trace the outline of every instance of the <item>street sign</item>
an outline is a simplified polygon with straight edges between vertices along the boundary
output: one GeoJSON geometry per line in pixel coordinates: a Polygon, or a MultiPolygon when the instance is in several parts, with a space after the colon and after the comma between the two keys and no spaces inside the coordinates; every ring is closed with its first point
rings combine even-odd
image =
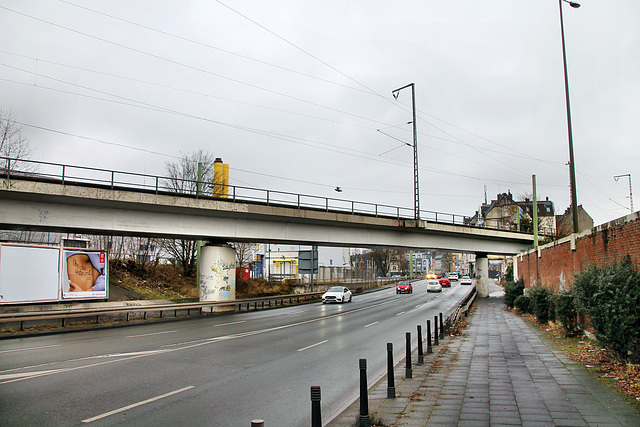
{"type": "Polygon", "coordinates": [[[311,274],[313,269],[314,274],[318,273],[318,249],[312,250],[299,251],[298,258],[298,272],[301,274],[311,274]]]}

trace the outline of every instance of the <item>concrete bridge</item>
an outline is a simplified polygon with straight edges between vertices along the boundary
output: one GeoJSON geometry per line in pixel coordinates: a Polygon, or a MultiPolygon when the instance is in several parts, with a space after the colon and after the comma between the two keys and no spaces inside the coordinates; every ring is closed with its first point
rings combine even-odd
{"type": "Polygon", "coordinates": [[[215,198],[207,198],[145,190],[18,176],[4,179],[0,182],[0,228],[9,229],[193,239],[216,242],[255,242],[349,247],[380,247],[443,250],[476,254],[478,277],[488,277],[488,254],[513,255],[530,248],[533,240],[531,235],[506,231],[401,218],[397,216],[346,212],[328,208],[309,208],[264,202],[255,202],[215,198]]]}

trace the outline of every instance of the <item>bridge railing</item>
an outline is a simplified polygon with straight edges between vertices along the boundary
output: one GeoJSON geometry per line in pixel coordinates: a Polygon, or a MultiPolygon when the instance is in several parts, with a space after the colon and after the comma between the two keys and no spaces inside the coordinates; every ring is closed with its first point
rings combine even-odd
{"type": "MultiPolygon", "coordinates": [[[[113,189],[150,192],[158,194],[176,194],[190,197],[219,198],[231,201],[263,203],[270,205],[279,205],[335,212],[376,216],[401,219],[414,219],[414,209],[381,204],[272,190],[244,186],[228,185],[225,197],[215,195],[213,183],[179,178],[64,164],[50,162],[0,157],[0,174],[7,179],[16,178],[40,180],[53,180],[63,184],[96,185],[113,189]]],[[[420,210],[421,220],[460,225],[469,225],[469,217],[461,215],[425,210],[420,210]]]]}

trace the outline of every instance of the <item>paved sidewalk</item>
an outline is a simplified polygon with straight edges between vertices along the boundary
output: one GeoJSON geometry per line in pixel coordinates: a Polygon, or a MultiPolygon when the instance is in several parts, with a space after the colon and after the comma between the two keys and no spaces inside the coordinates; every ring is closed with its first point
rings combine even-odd
{"type": "MultiPolygon", "coordinates": [[[[425,364],[413,366],[413,379],[404,379],[404,361],[395,368],[397,399],[387,399],[387,382],[386,377],[369,390],[369,406],[372,417],[390,426],[429,426],[433,425],[466,426],[512,425],[517,426],[640,426],[640,414],[623,398],[599,382],[581,366],[567,357],[562,351],[544,342],[540,331],[524,322],[520,317],[504,310],[503,299],[493,297],[477,300],[474,314],[468,320],[470,324],[463,337],[445,338],[434,350],[434,354],[425,356],[425,364]]],[[[355,426],[360,404],[356,402],[328,425],[339,427],[355,426]]]]}

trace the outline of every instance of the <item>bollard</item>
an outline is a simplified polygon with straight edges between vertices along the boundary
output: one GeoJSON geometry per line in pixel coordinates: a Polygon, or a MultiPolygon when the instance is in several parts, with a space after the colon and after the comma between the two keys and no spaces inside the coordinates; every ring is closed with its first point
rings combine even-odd
{"type": "Polygon", "coordinates": [[[322,427],[321,414],[321,404],[320,406],[321,398],[321,390],[320,386],[311,386],[310,396],[311,400],[311,423],[312,427],[322,427]]]}
{"type": "Polygon", "coordinates": [[[387,398],[396,398],[395,391],[394,371],[393,360],[393,343],[387,343],[387,365],[388,375],[387,373],[388,381],[387,394],[387,398]]]}
{"type": "Polygon", "coordinates": [[[427,354],[432,354],[432,348],[431,329],[431,321],[429,320],[427,320],[427,354]]]}
{"type": "Polygon", "coordinates": [[[406,332],[406,378],[408,379],[412,378],[411,356],[411,334],[410,332],[406,332]]]}
{"type": "Polygon", "coordinates": [[[422,329],[421,325],[417,325],[418,348],[418,364],[423,364],[424,362],[423,344],[422,341],[422,329]]]}
{"type": "Polygon", "coordinates": [[[256,419],[251,421],[251,427],[264,427],[264,420],[260,419],[256,419]]]}
{"type": "Polygon", "coordinates": [[[439,315],[440,327],[440,338],[443,339],[444,339],[445,333],[445,329],[443,319],[443,315],[440,311],[439,315]]]}
{"type": "Polygon", "coordinates": [[[367,372],[367,363],[366,359],[359,359],[360,379],[360,408],[359,423],[359,427],[370,427],[370,421],[368,405],[367,372]]]}
{"type": "Polygon", "coordinates": [[[439,345],[439,341],[438,322],[438,316],[435,316],[434,319],[434,346],[435,346],[439,345]]]}

